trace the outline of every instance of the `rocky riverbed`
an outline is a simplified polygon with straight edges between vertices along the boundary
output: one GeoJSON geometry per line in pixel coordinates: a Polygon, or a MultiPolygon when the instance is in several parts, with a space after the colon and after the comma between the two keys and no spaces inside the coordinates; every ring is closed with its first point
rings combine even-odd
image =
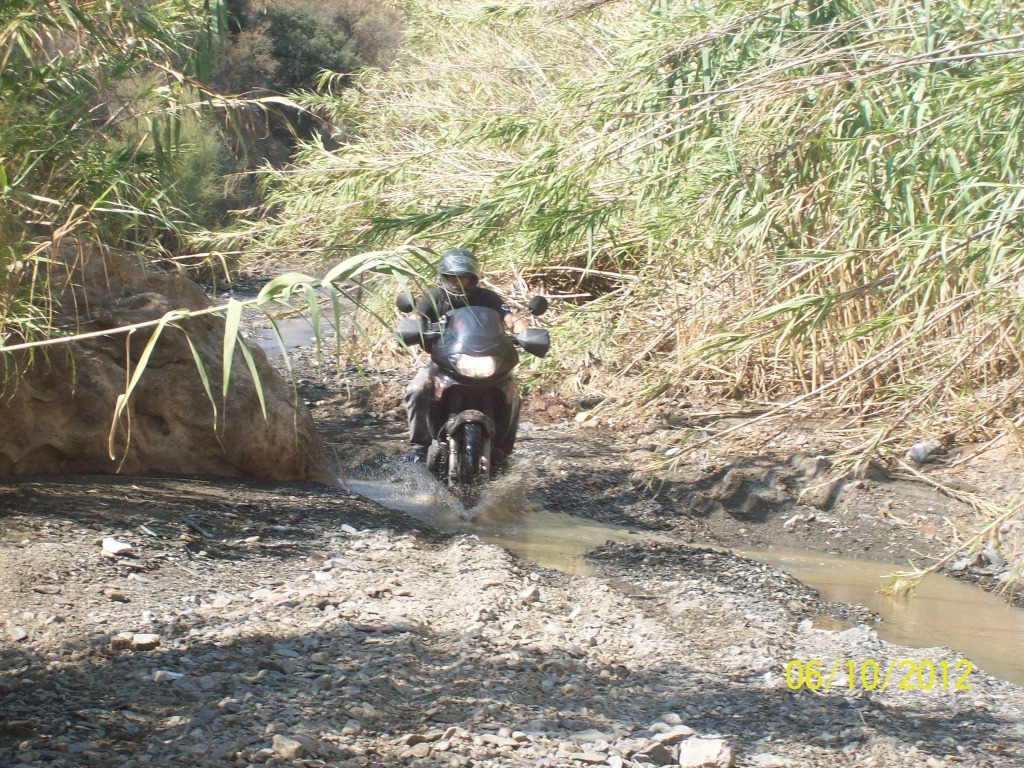
{"type": "MultiPolygon", "coordinates": [[[[542,509],[621,526],[634,535],[592,551],[586,575],[571,575],[515,556],[473,534],[439,531],[344,488],[137,478],[34,478],[0,482],[0,760],[3,766],[435,766],[869,766],[905,768],[1024,766],[1024,688],[987,675],[948,648],[906,648],[879,640],[871,610],[834,604],[791,577],[731,550],[779,543],[902,562],[936,552],[945,521],[970,510],[924,485],[874,476],[843,484],[814,506],[807,497],[822,472],[812,437],[794,432],[769,436],[772,447],[746,457],[704,447],[664,482],[651,485],[636,471],[695,416],[693,404],[667,403],[656,414],[612,424],[580,403],[537,397],[527,411],[511,482],[523,517],[542,509]]],[[[407,369],[367,374],[309,365],[300,384],[324,439],[336,449],[340,474],[400,483],[415,469],[392,458],[403,448],[400,391],[407,369]]],[[[1002,461],[986,469],[980,460],[961,472],[965,482],[1013,483],[1012,466],[1002,461]]],[[[1008,571],[979,556],[965,569],[994,584],[1008,571]]]]}

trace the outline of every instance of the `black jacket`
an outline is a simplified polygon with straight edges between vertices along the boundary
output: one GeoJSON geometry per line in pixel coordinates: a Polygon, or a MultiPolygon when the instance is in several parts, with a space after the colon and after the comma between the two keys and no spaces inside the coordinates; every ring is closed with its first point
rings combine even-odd
{"type": "Polygon", "coordinates": [[[421,296],[415,305],[414,313],[420,317],[421,321],[430,322],[436,322],[451,309],[463,306],[479,306],[493,308],[504,318],[512,312],[496,292],[483,288],[476,288],[466,302],[457,300],[453,303],[447,292],[442,288],[438,287],[421,296]]]}

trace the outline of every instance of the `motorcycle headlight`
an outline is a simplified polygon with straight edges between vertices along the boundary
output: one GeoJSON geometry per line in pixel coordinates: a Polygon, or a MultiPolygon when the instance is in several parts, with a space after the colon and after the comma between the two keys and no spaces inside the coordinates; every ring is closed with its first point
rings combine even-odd
{"type": "Polygon", "coordinates": [[[498,362],[496,358],[492,356],[481,356],[459,355],[455,357],[454,362],[456,369],[460,374],[469,378],[488,378],[496,374],[498,367],[498,362]]]}

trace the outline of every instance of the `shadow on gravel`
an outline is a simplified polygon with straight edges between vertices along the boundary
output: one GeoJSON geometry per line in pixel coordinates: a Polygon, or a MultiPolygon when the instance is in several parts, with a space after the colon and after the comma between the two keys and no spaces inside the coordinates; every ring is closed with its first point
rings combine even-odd
{"type": "MultiPolygon", "coordinates": [[[[94,765],[140,757],[155,765],[223,765],[235,760],[263,762],[257,753],[269,747],[274,733],[311,740],[304,751],[327,760],[369,755],[392,765],[408,748],[399,735],[458,726],[470,733],[450,738],[453,753],[474,748],[470,737],[505,727],[558,743],[590,729],[607,734],[610,742],[652,734],[623,728],[615,724],[652,723],[666,712],[696,712],[684,721],[700,733],[718,733],[729,740],[743,757],[781,740],[835,749],[886,736],[938,758],[957,754],[937,736],[955,734],[959,744],[984,742],[1004,724],[978,708],[945,717],[915,717],[913,711],[894,715],[872,700],[766,690],[740,678],[710,688],[700,671],[677,667],[588,669],[585,659],[532,646],[496,648],[473,636],[443,636],[387,624],[361,625],[329,616],[330,609],[284,605],[279,611],[316,612],[322,629],[293,636],[263,636],[219,642],[191,640],[183,648],[165,647],[146,653],[113,650],[107,645],[64,649],[63,656],[82,658],[57,670],[48,659],[16,651],[0,653],[0,765],[94,765]]],[[[419,764],[449,764],[450,753],[439,753],[419,764]]]]}
{"type": "MultiPolygon", "coordinates": [[[[420,758],[421,765],[448,765],[453,752],[500,758],[498,748],[472,739],[505,727],[557,744],[591,729],[608,735],[612,743],[652,734],[642,730],[668,711],[684,713],[684,722],[701,734],[723,734],[742,757],[763,750],[770,741],[790,741],[832,750],[885,736],[939,758],[957,754],[939,738],[954,733],[959,744],[996,743],[1007,724],[978,706],[939,717],[906,709],[890,712],[879,701],[837,695],[821,696],[764,688],[761,680],[740,675],[719,679],[707,670],[675,666],[594,668],[585,654],[539,644],[498,644],[476,634],[443,635],[387,619],[352,618],[340,599],[286,600],[260,613],[210,617],[188,611],[178,615],[173,628],[156,624],[162,645],[148,652],[113,648],[110,637],[96,633],[91,644],[64,647],[45,657],[8,645],[0,654],[0,765],[60,766],[149,764],[190,766],[264,762],[274,734],[312,738],[306,753],[328,761],[355,759],[361,765],[398,764],[409,759],[400,735],[462,727],[469,735],[451,737],[450,751],[420,758]],[[284,622],[297,628],[295,634],[267,634],[266,627],[284,622]]],[[[411,518],[319,486],[272,486],[177,480],[62,478],[52,481],[0,486],[0,516],[31,515],[58,537],[61,526],[94,528],[97,537],[124,532],[163,544],[127,563],[113,560],[110,566],[137,571],[165,566],[171,556],[187,568],[191,556],[246,561],[252,545],[277,558],[305,557],[339,521],[360,528],[408,532],[429,540],[446,538],[411,518]]],[[[667,551],[658,563],[640,548],[623,573],[674,565],[667,551]]],[[[608,492],[597,497],[614,506],[620,474],[589,476],[608,492]]],[[[568,499],[567,476],[559,474],[552,488],[568,499]]]]}
{"type": "Polygon", "coordinates": [[[140,542],[157,545],[169,542],[179,545],[186,558],[201,551],[210,559],[242,559],[246,554],[245,540],[257,535],[265,550],[279,557],[297,556],[308,550],[307,543],[321,536],[323,525],[335,526],[340,518],[359,529],[386,529],[398,532],[415,532],[428,536],[437,533],[413,519],[358,498],[350,498],[342,489],[316,484],[247,483],[218,480],[68,476],[53,477],[33,476],[31,480],[0,483],[0,520],[9,515],[30,515],[38,522],[55,526],[75,524],[97,530],[97,536],[128,532],[140,542]]]}

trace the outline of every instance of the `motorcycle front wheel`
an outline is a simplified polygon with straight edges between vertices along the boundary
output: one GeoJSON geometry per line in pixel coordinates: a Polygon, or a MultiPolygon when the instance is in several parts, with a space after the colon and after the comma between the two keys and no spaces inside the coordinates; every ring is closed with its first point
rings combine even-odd
{"type": "Polygon", "coordinates": [[[477,481],[481,476],[483,467],[484,433],[482,425],[475,422],[468,422],[463,425],[459,457],[458,479],[461,484],[471,484],[477,481]]]}

